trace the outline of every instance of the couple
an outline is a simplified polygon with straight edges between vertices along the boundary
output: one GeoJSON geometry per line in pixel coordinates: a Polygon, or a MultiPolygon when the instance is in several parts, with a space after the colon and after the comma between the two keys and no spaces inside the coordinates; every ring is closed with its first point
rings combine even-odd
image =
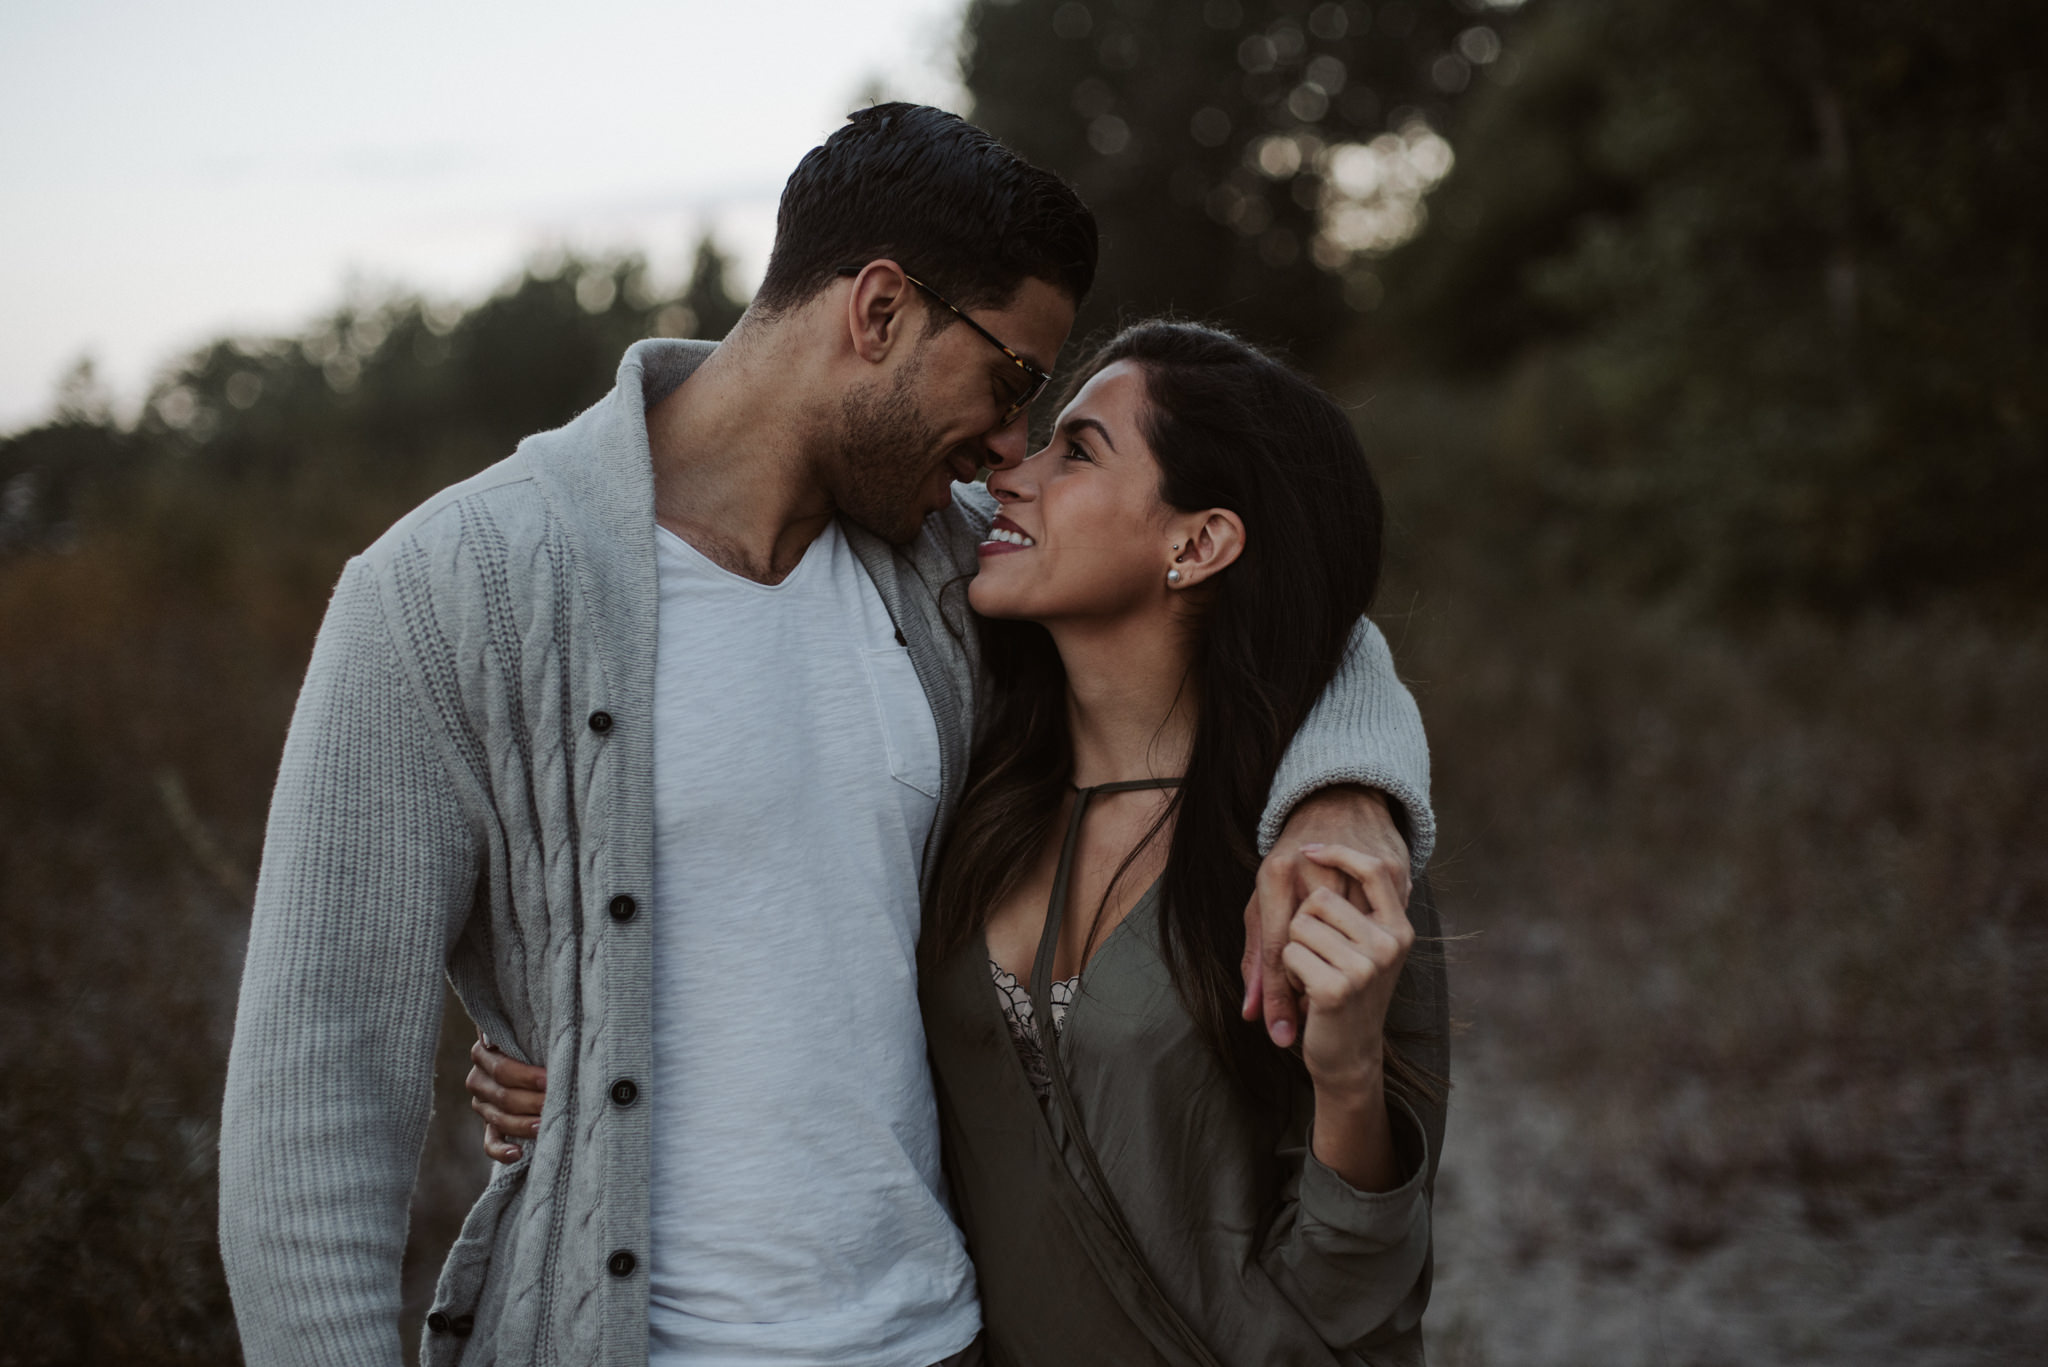
{"type": "Polygon", "coordinates": [[[606,400],[412,513],[345,569],[314,650],[274,794],[223,1112],[221,1243],[249,1362],[398,1362],[398,1265],[430,1100],[442,974],[505,1056],[545,1070],[546,1116],[491,1179],[442,1270],[423,1362],[781,1363],[1415,1361],[1429,1278],[1429,1190],[1442,1133],[1441,973],[1409,959],[1408,876],[1428,855],[1427,760],[1417,717],[1365,612],[1377,572],[1380,505],[1344,416],[1310,385],[1226,335],[1175,323],[1131,328],[1086,364],[1047,449],[1027,458],[1025,421],[1094,275],[1095,224],[1069,189],[950,114],[893,104],[865,111],[803,160],[784,191],[768,275],[725,344],[638,343],[606,400]]]}

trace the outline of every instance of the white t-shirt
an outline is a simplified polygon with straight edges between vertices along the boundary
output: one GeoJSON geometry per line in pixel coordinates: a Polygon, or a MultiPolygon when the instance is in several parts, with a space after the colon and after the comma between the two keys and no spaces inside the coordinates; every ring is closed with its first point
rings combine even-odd
{"type": "Polygon", "coordinates": [[[922,1367],[964,1348],[980,1327],[973,1271],[942,1189],[936,1112],[916,994],[918,870],[937,804],[940,758],[933,714],[880,597],[835,522],[783,582],[769,587],[726,572],[666,529],[658,530],[659,636],[656,650],[653,1070],[644,1103],[653,1107],[650,1347],[651,1367],[708,1364],[922,1367]]]}

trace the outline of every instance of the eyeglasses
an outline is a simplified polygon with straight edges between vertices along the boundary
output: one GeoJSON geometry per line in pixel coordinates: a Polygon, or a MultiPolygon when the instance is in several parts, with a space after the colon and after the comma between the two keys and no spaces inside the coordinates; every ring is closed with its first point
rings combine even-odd
{"type": "MultiPolygon", "coordinates": [[[[924,282],[904,272],[905,278],[952,312],[978,334],[999,350],[1025,374],[1027,387],[1004,410],[998,426],[1007,428],[1050,384],[1051,376],[1025,359],[924,282]]],[[[848,265],[837,268],[836,274],[842,277],[857,277],[864,266],[848,265]]]]}

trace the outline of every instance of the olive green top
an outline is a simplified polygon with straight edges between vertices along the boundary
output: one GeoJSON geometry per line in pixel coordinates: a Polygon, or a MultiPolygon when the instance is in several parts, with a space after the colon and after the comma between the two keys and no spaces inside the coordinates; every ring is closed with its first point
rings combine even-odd
{"type": "MultiPolygon", "coordinates": [[[[1010,1366],[1421,1363],[1420,1320],[1430,1289],[1430,1198],[1446,1118],[1441,1104],[1388,1092],[1402,1183],[1386,1194],[1356,1191],[1307,1151],[1314,1093],[1303,1078],[1286,1109],[1254,1106],[1228,1076],[1181,1003],[1162,950],[1155,883],[1088,961],[1061,1031],[1040,1029],[1114,1202],[1101,1202],[1061,1104],[1040,1107],[990,984],[987,947],[981,936],[923,976],[921,995],[939,1102],[948,1184],[976,1266],[991,1362],[1010,1366]],[[1139,1256],[1134,1260],[1116,1229],[1121,1219],[1139,1256]]],[[[1435,1074],[1448,1077],[1446,1000],[1440,958],[1412,953],[1388,1021],[1390,1036],[1426,1036],[1407,1056],[1435,1074]]],[[[1419,882],[1409,913],[1420,938],[1441,934],[1425,883],[1419,882]]]]}

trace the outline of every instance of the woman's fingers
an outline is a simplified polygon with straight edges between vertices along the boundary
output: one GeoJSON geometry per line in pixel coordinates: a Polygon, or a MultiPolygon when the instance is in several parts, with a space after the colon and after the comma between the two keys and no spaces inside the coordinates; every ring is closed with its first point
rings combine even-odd
{"type": "Polygon", "coordinates": [[[512,1114],[478,1096],[472,1095],[470,1102],[471,1109],[486,1122],[487,1127],[495,1129],[505,1137],[532,1138],[537,1136],[540,1123],[538,1114],[524,1115],[512,1114]]]}
{"type": "Polygon", "coordinates": [[[485,1129],[484,1147],[487,1156],[498,1163],[509,1163],[517,1161],[523,1154],[520,1146],[506,1141],[496,1127],[487,1123],[485,1129]]]}
{"type": "Polygon", "coordinates": [[[1329,966],[1346,975],[1373,968],[1374,960],[1346,933],[1323,918],[1303,911],[1290,926],[1291,943],[1302,945],[1312,951],[1329,966]]]}
{"type": "Polygon", "coordinates": [[[536,1138],[545,1096],[546,1070],[509,1058],[480,1033],[470,1052],[473,1065],[465,1080],[472,1110],[485,1121],[484,1148],[487,1156],[501,1164],[520,1160],[524,1151],[514,1138],[536,1138]]]}
{"type": "Polygon", "coordinates": [[[465,1078],[465,1088],[473,1098],[487,1102],[509,1114],[536,1116],[542,1112],[545,1096],[545,1092],[524,1090],[501,1085],[496,1079],[482,1069],[473,1067],[465,1078]]]}
{"type": "Polygon", "coordinates": [[[1398,970],[1398,953],[1386,933],[1366,922],[1367,929],[1382,942],[1370,948],[1357,944],[1323,919],[1305,914],[1295,919],[1292,946],[1310,952],[1336,976],[1315,984],[1306,984],[1311,1005],[1325,1009],[1340,1009],[1370,990],[1374,981],[1398,970]]]}
{"type": "Polygon", "coordinates": [[[509,1058],[481,1037],[471,1049],[473,1066],[464,1082],[474,1111],[486,1121],[486,1153],[502,1162],[518,1157],[517,1146],[506,1142],[513,1138],[535,1138],[545,1098],[546,1071],[509,1058]]]}
{"type": "Polygon", "coordinates": [[[1304,925],[1322,924],[1340,936],[1361,955],[1383,969],[1396,969],[1405,955],[1410,933],[1404,940],[1405,921],[1399,926],[1389,927],[1370,917],[1351,902],[1326,891],[1320,891],[1305,901],[1289,932],[1296,935],[1304,925]]]}
{"type": "Polygon", "coordinates": [[[1305,919],[1323,921],[1349,939],[1362,944],[1371,943],[1376,936],[1384,935],[1384,930],[1376,924],[1370,915],[1340,893],[1326,888],[1316,890],[1303,900],[1290,927],[1290,936],[1298,924],[1305,919]]]}
{"type": "Polygon", "coordinates": [[[1347,988],[1348,978],[1342,971],[1328,962],[1307,945],[1299,941],[1291,941],[1282,952],[1281,961],[1301,984],[1312,1006],[1339,999],[1347,988]]]}
{"type": "Polygon", "coordinates": [[[1342,870],[1355,881],[1366,897],[1368,913],[1374,924],[1391,935],[1402,953],[1406,952],[1415,937],[1407,916],[1405,896],[1392,868],[1383,860],[1340,845],[1304,846],[1304,855],[1314,862],[1342,870]]]}
{"type": "Polygon", "coordinates": [[[508,1089],[540,1093],[546,1090],[546,1070],[511,1058],[481,1036],[470,1050],[474,1071],[479,1071],[493,1079],[497,1084],[508,1089]]]}
{"type": "Polygon", "coordinates": [[[1365,854],[1348,846],[1336,844],[1303,846],[1302,854],[1311,862],[1339,870],[1355,881],[1366,896],[1370,912],[1374,919],[1389,927],[1397,919],[1406,923],[1406,891],[1408,870],[1397,868],[1384,858],[1365,854]]]}

